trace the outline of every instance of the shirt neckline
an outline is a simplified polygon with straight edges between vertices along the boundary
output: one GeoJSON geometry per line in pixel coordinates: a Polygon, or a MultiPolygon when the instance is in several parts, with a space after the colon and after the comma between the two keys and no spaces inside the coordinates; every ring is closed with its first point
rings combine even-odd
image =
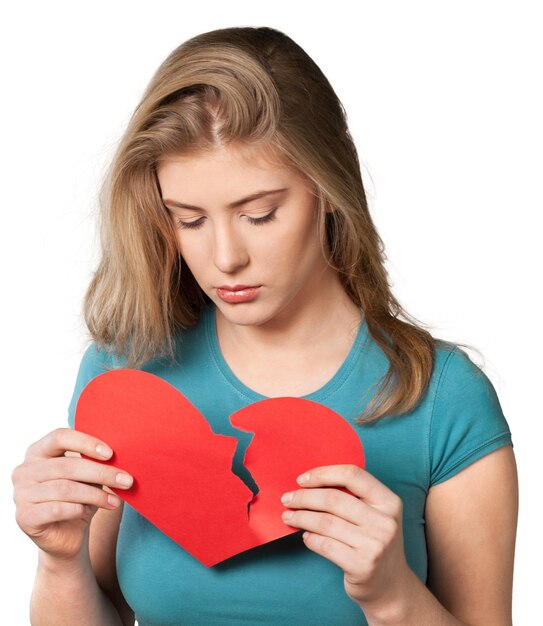
{"type": "MultiPolygon", "coordinates": [[[[220,349],[217,332],[215,307],[214,303],[210,303],[203,312],[205,333],[210,350],[215,364],[225,380],[237,393],[251,401],[265,400],[271,398],[257,392],[246,385],[237,377],[224,358],[220,349]]],[[[364,314],[363,314],[354,340],[349,352],[341,365],[331,379],[318,389],[308,394],[298,397],[314,401],[321,401],[327,398],[337,391],[346,381],[353,369],[356,362],[362,355],[369,336],[364,314]]]]}

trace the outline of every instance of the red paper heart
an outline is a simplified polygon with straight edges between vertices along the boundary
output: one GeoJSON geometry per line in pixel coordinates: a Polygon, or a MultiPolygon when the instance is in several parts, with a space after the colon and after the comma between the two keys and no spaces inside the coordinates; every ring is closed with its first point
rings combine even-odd
{"type": "Polygon", "coordinates": [[[234,427],[255,434],[245,453],[244,464],[259,487],[259,492],[255,497],[242,480],[232,472],[232,461],[238,441],[233,437],[214,433],[204,417],[181,392],[161,378],[139,370],[117,369],[96,376],[82,391],[76,408],[75,429],[98,437],[113,448],[114,456],[105,463],[124,469],[134,477],[134,485],[128,490],[112,489],[146,518],[208,567],[246,550],[300,530],[286,525],[280,517],[285,508],[279,499],[284,492],[299,488],[295,478],[303,472],[318,466],[338,464],[354,464],[364,468],[364,455],[361,442],[354,429],[338,414],[321,404],[301,398],[287,397],[266,399],[247,406],[231,415],[230,420],[234,427]]]}

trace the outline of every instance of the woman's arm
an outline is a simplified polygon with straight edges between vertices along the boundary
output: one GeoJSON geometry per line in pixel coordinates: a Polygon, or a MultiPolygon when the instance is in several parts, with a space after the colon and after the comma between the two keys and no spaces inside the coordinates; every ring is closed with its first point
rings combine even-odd
{"type": "Polygon", "coordinates": [[[282,502],[289,508],[282,517],[289,525],[307,530],[303,535],[306,546],[344,569],[345,591],[362,609],[370,626],[510,626],[513,565],[518,507],[518,485],[515,461],[511,445],[490,453],[468,466],[453,477],[431,488],[426,505],[426,525],[429,561],[429,587],[425,586],[407,564],[404,552],[402,526],[402,502],[399,497],[364,469],[351,465],[337,465],[314,468],[297,479],[304,488],[283,495],[282,502]],[[338,486],[347,488],[351,494],[332,488],[338,486]]]}
{"type": "Polygon", "coordinates": [[[12,476],[17,523],[39,548],[37,572],[30,605],[31,622],[34,626],[45,624],[73,624],[105,626],[123,624],[114,598],[108,598],[95,574],[90,538],[107,546],[106,555],[114,576],[115,543],[121,514],[121,498],[108,492],[110,487],[125,488],[132,486],[132,477],[118,468],[96,462],[111,457],[112,451],[105,443],[87,434],[68,428],[57,428],[29,446],[22,464],[13,469],[12,476]],[[110,523],[99,526],[99,521],[106,518],[110,523]]]}
{"type": "Polygon", "coordinates": [[[118,533],[124,506],[124,501],[116,510],[99,510],[93,518],[90,527],[89,551],[93,569],[98,584],[112,602],[121,618],[123,626],[134,626],[135,620],[135,614],[125,599],[118,581],[116,565],[116,553],[118,533]]]}
{"type": "Polygon", "coordinates": [[[30,615],[32,626],[72,624],[110,626],[134,626],[134,613],[124,599],[117,580],[115,560],[117,535],[122,514],[123,503],[116,510],[98,510],[91,521],[89,536],[89,551],[76,561],[63,561],[49,557],[47,553],[40,551],[38,568],[31,603],[30,615]]]}
{"type": "Polygon", "coordinates": [[[426,503],[426,530],[429,558],[428,586],[437,599],[453,614],[470,626],[509,626],[512,622],[512,592],[514,557],[518,510],[518,479],[514,453],[511,446],[504,446],[475,462],[450,479],[431,488],[426,503]]]}
{"type": "Polygon", "coordinates": [[[512,447],[506,446],[476,461],[451,478],[431,488],[426,503],[426,535],[429,562],[428,587],[424,586],[414,574],[405,582],[402,594],[390,606],[377,608],[374,614],[366,610],[366,617],[370,626],[381,626],[395,624],[425,626],[512,626],[512,606],[513,568],[518,509],[518,485],[516,465],[512,447]]]}
{"type": "Polygon", "coordinates": [[[518,482],[515,457],[511,446],[505,446],[476,461],[451,478],[431,488],[426,502],[426,530],[429,564],[428,587],[424,586],[414,574],[404,588],[404,592],[394,607],[388,607],[388,619],[380,610],[373,615],[365,613],[370,626],[394,624],[425,626],[467,625],[472,626],[512,626],[512,591],[514,556],[518,509],[518,482]]]}

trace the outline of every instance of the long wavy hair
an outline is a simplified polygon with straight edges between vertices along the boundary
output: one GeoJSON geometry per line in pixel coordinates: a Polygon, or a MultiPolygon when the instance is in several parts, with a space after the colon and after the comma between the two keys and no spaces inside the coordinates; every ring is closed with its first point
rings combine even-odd
{"type": "Polygon", "coordinates": [[[422,397],[432,374],[437,343],[449,349],[453,345],[434,338],[421,322],[407,314],[391,292],[385,267],[384,246],[369,213],[356,149],[348,128],[345,110],[326,77],[304,50],[283,32],[267,27],[235,27],[211,31],[191,38],[172,52],[154,74],[129,122],[100,190],[102,257],[84,299],[84,317],[90,333],[98,345],[125,358],[126,367],[138,367],[151,358],[168,355],[173,358],[175,332],[196,324],[209,298],[201,290],[179,253],[174,226],[162,201],[156,173],[158,162],[168,155],[197,153],[233,143],[268,147],[270,157],[299,171],[312,182],[316,190],[321,246],[352,301],[363,309],[367,328],[388,359],[390,367],[357,423],[370,423],[384,417],[409,412],[422,397]]]}

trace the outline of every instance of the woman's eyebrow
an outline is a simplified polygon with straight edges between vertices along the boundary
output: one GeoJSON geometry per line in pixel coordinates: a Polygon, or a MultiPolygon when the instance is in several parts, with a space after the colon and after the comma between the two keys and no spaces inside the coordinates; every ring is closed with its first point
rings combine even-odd
{"type": "MultiPolygon", "coordinates": [[[[281,189],[267,190],[256,192],[239,200],[237,200],[227,205],[228,210],[229,209],[237,208],[252,201],[256,200],[265,196],[282,192],[287,191],[289,188],[279,188],[281,189]]],[[[206,211],[200,207],[199,207],[183,203],[168,199],[163,199],[164,205],[169,204],[176,207],[200,211],[206,211]]]]}

